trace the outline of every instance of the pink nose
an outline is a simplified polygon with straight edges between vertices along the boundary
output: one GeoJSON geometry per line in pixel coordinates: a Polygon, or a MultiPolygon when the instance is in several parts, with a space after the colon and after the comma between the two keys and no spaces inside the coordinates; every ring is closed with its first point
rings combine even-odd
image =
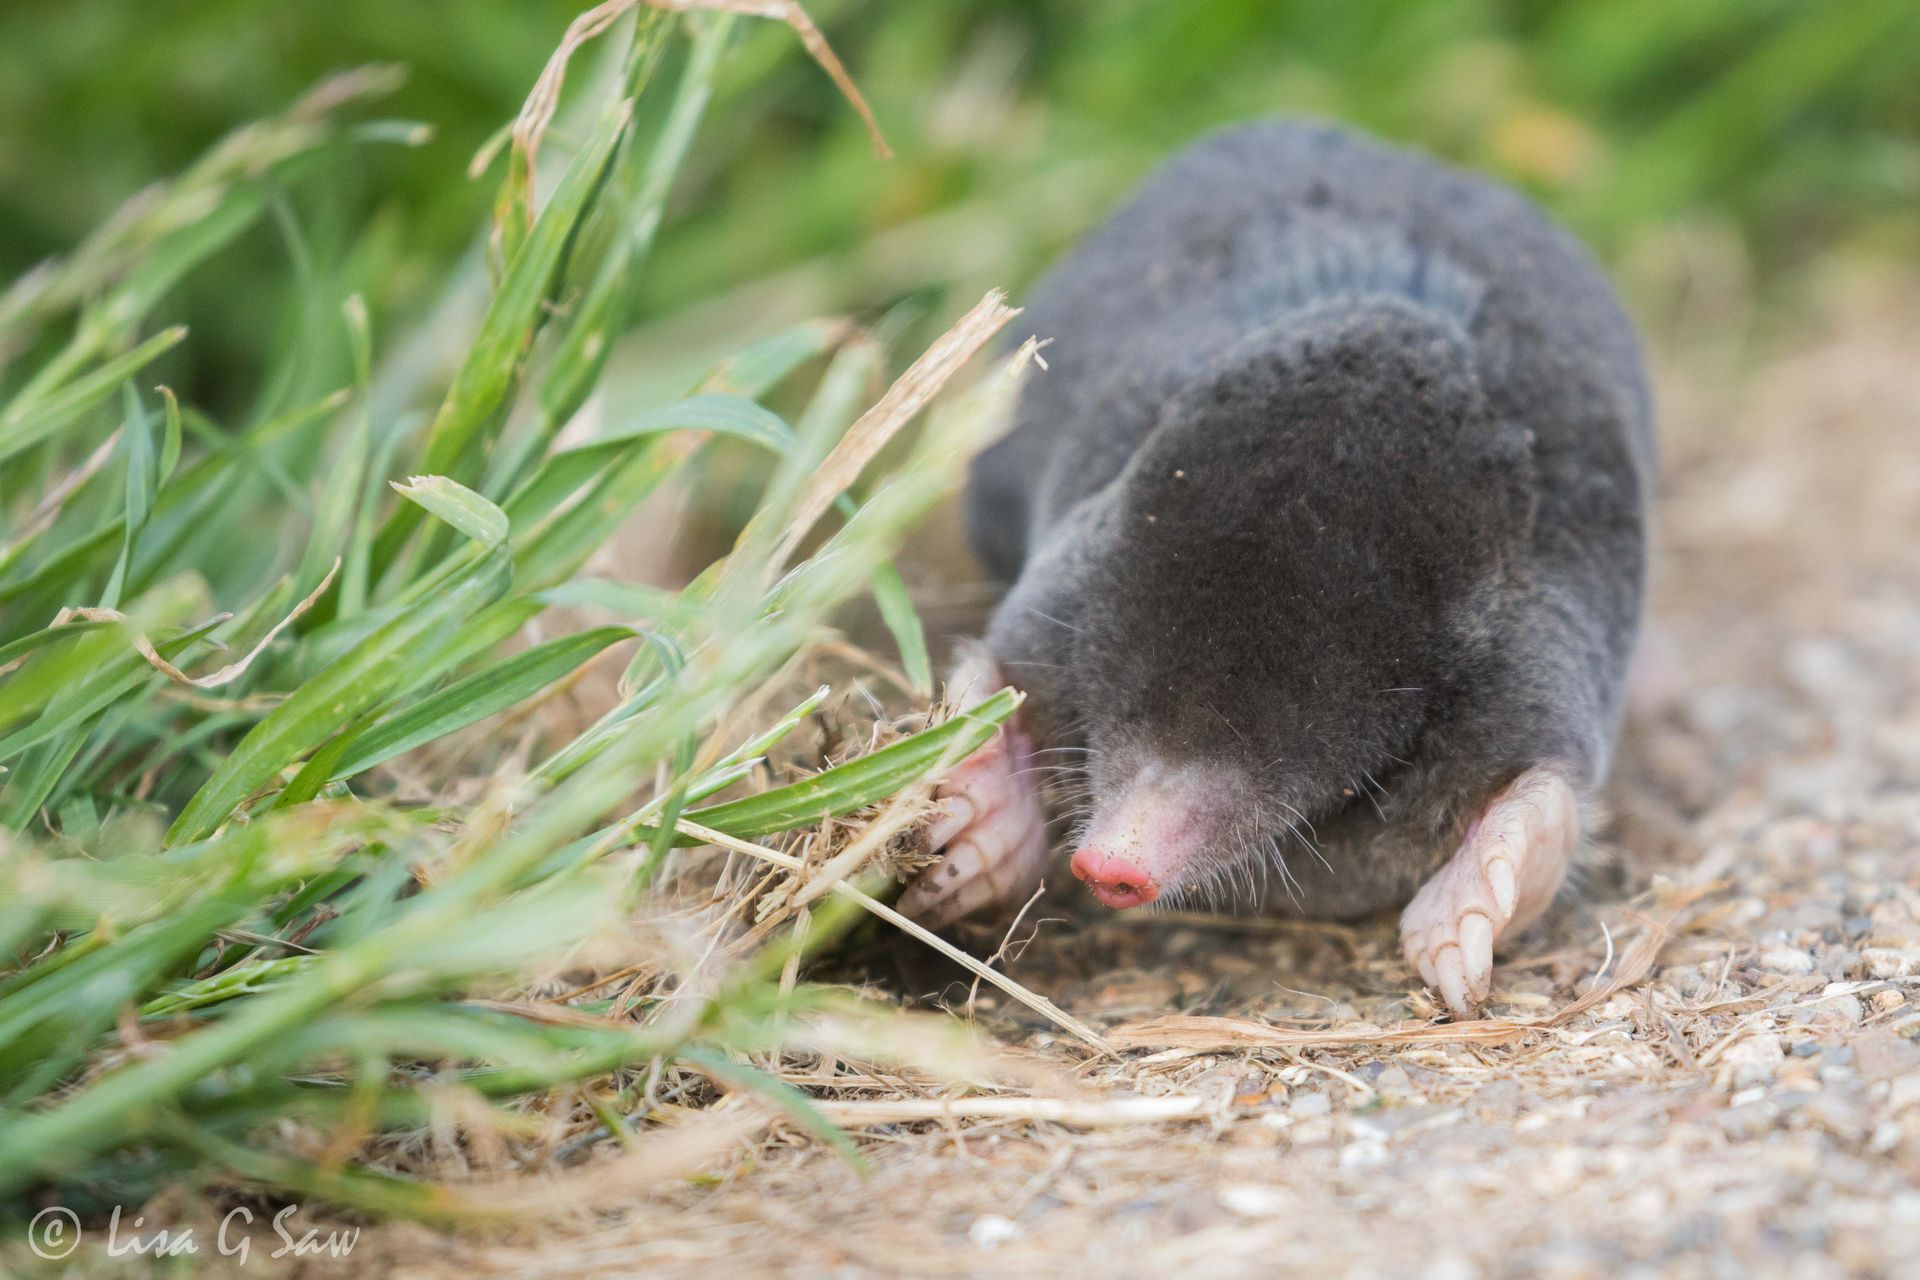
{"type": "Polygon", "coordinates": [[[1070,866],[1076,876],[1087,883],[1098,900],[1112,908],[1123,909],[1151,903],[1159,896],[1159,886],[1145,868],[1138,863],[1084,846],[1072,858],[1070,866]]]}

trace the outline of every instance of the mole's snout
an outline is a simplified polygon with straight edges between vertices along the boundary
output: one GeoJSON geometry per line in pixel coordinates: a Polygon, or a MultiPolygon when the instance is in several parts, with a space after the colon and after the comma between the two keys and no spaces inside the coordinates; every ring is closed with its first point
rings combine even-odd
{"type": "Polygon", "coordinates": [[[1088,846],[1077,851],[1071,861],[1071,869],[1076,876],[1088,884],[1102,904],[1118,910],[1147,904],[1159,897],[1160,887],[1146,868],[1135,862],[1088,846]]]}

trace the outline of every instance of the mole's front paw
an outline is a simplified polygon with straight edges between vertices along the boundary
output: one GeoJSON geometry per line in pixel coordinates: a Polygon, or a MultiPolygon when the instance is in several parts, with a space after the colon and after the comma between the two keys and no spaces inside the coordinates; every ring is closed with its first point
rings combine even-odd
{"type": "MultiPolygon", "coordinates": [[[[928,926],[939,928],[971,915],[1025,900],[1041,882],[1047,851],[1046,820],[1032,766],[1032,743],[1011,723],[952,772],[936,791],[936,800],[944,811],[928,831],[931,845],[945,856],[919,873],[900,899],[900,911],[928,926]]],[[[972,706],[1004,685],[989,665],[956,674],[948,687],[962,690],[961,703],[972,706]]]]}
{"type": "Polygon", "coordinates": [[[1495,941],[1528,925],[1546,909],[1563,882],[1580,837],[1580,814],[1576,795],[1561,773],[1535,766],[1500,792],[1470,827],[1460,850],[1424,884],[1403,912],[1400,923],[1405,958],[1425,982],[1439,989],[1456,1018],[1472,1017],[1489,994],[1495,941]]]}

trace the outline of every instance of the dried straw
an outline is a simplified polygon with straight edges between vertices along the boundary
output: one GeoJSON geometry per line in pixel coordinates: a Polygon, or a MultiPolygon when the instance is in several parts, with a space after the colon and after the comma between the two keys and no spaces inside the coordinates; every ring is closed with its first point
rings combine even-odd
{"type": "MultiPolygon", "coordinates": [[[[937,951],[1105,1054],[1115,1048],[1107,1039],[1048,1000],[943,939],[843,879],[831,883],[831,891],[850,900],[937,951]]],[[[683,818],[677,825],[678,831],[708,843],[738,852],[797,873],[806,870],[802,860],[792,855],[734,837],[683,818]]]]}
{"type": "MultiPolygon", "coordinates": [[[[1178,1015],[1138,1020],[1115,1029],[1111,1038],[1119,1048],[1226,1050],[1250,1048],[1294,1048],[1367,1045],[1469,1044],[1486,1046],[1516,1043],[1566,1023],[1645,978],[1682,917],[1711,887],[1691,889],[1676,899],[1663,919],[1640,918],[1641,928],[1609,976],[1609,963],[1604,961],[1588,991],[1545,1020],[1486,1019],[1434,1024],[1422,1023],[1387,1029],[1359,1023],[1332,1029],[1277,1026],[1245,1018],[1178,1015]]],[[[1608,938],[1608,962],[1612,959],[1612,943],[1608,938]]]]}

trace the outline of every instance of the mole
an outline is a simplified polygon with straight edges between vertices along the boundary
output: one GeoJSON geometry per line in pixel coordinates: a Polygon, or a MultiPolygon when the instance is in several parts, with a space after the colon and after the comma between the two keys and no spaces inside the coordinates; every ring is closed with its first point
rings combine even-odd
{"type": "Polygon", "coordinates": [[[1070,870],[1106,907],[1238,908],[1346,920],[1397,907],[1406,962],[1462,1018],[1488,999],[1495,949],[1546,911],[1578,861],[1618,733],[1625,677],[1641,614],[1655,450],[1650,399],[1634,329],[1588,252],[1521,195],[1495,182],[1338,126],[1275,119],[1216,132],[1169,160],[1034,288],[1027,313],[1048,362],[1023,388],[1009,433],[974,461],[966,501],[971,542],[990,574],[1010,584],[981,642],[964,650],[946,686],[962,707],[1012,684],[1029,693],[1016,718],[941,783],[930,839],[941,857],[906,888],[902,910],[935,928],[1024,902],[1043,879],[1050,853],[1042,777],[1074,797],[1070,870]]]}

